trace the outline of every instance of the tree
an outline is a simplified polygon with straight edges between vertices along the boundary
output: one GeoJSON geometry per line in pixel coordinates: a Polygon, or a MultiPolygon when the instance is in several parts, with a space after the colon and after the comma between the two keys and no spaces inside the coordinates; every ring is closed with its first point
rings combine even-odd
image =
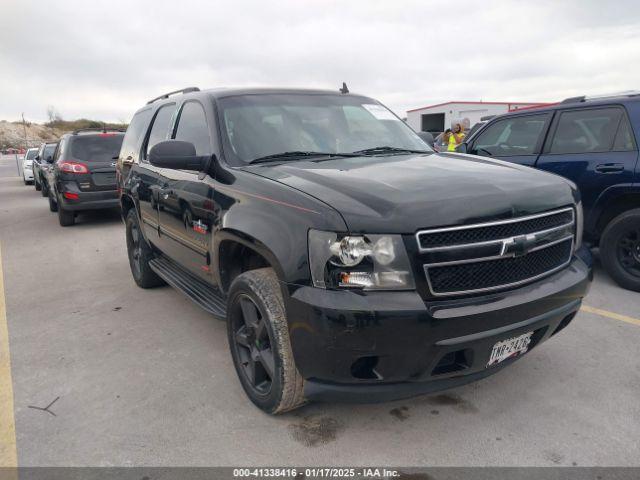
{"type": "Polygon", "coordinates": [[[60,114],[54,106],[51,105],[47,107],[47,116],[49,120],[49,124],[50,123],[63,120],[60,114]]]}

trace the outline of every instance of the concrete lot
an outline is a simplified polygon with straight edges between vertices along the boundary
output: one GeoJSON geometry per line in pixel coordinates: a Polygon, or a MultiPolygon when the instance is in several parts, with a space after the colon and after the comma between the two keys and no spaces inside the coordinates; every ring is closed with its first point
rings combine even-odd
{"type": "Polygon", "coordinates": [[[39,193],[18,179],[13,158],[0,158],[0,235],[12,369],[18,461],[21,466],[234,465],[454,465],[467,466],[496,465],[585,466],[640,465],[640,320],[640,294],[619,289],[599,268],[587,304],[603,312],[582,311],[570,327],[508,369],[480,382],[437,395],[378,405],[315,404],[276,418],[260,413],[244,396],[231,362],[223,323],[214,319],[168,287],[144,291],[134,285],[127,262],[123,227],[117,213],[82,215],[76,227],[62,228],[39,193]],[[610,318],[608,311],[627,316],[626,321],[610,318]],[[29,407],[44,407],[58,397],[48,412],[29,407]]]}

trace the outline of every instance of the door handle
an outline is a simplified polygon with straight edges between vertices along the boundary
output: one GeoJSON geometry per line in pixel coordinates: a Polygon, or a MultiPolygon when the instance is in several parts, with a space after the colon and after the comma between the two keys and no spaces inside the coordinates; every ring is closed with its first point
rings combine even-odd
{"type": "Polygon", "coordinates": [[[624,171],[624,164],[616,163],[608,163],[604,164],[600,164],[595,167],[596,172],[605,174],[612,173],[620,173],[624,171]]]}
{"type": "Polygon", "coordinates": [[[133,162],[133,157],[131,156],[129,156],[122,160],[122,165],[130,166],[131,165],[135,162],[133,162]]]}

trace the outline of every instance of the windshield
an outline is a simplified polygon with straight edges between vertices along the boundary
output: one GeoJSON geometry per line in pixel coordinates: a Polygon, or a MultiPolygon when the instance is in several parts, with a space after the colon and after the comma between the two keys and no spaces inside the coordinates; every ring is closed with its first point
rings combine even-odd
{"type": "Polygon", "coordinates": [[[26,156],[26,160],[33,160],[37,155],[38,150],[36,149],[29,149],[27,152],[26,156]]]}
{"type": "Polygon", "coordinates": [[[390,147],[409,150],[431,151],[430,147],[424,142],[403,122],[385,107],[366,97],[334,94],[262,94],[236,96],[219,99],[219,106],[226,157],[235,165],[241,165],[266,156],[287,152],[305,152],[348,153],[380,147],[390,147]]]}

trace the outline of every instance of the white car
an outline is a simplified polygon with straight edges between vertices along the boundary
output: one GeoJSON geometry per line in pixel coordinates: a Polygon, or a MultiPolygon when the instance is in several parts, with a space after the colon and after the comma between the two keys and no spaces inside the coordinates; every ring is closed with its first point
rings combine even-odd
{"type": "Polygon", "coordinates": [[[21,176],[25,184],[25,185],[30,183],[34,181],[33,168],[33,159],[37,156],[38,148],[29,148],[26,152],[23,158],[22,163],[22,167],[20,170],[21,176]]]}

